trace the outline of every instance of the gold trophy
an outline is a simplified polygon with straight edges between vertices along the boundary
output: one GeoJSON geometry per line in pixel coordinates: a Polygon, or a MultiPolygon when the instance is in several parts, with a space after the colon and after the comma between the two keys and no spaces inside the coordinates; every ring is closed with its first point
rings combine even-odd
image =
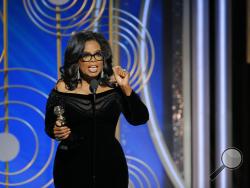
{"type": "MultiPolygon", "coordinates": [[[[54,109],[54,113],[57,117],[57,119],[61,124],[61,126],[64,126],[66,122],[64,115],[63,117],[64,109],[62,106],[55,106],[54,109]]],[[[58,126],[57,124],[56,126],[58,126]]]]}

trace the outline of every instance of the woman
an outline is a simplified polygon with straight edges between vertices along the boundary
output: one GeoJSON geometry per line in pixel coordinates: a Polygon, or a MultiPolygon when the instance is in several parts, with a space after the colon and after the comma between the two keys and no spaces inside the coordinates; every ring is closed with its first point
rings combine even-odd
{"type": "Polygon", "coordinates": [[[70,188],[75,187],[87,188],[91,187],[100,188],[128,188],[128,169],[124,153],[120,144],[115,137],[115,129],[121,111],[129,123],[133,125],[145,124],[149,118],[148,110],[139,97],[132,89],[129,84],[129,73],[125,71],[119,66],[112,67],[112,56],[109,44],[101,34],[89,31],[77,33],[73,35],[69,42],[65,52],[64,65],[61,69],[62,77],[58,82],[56,86],[51,92],[48,99],[46,108],[45,131],[50,137],[61,141],[57,149],[53,170],[54,182],[56,188],[70,188]],[[54,106],[60,106],[64,108],[64,112],[65,124],[58,120],[54,112],[54,106]],[[95,97],[90,90],[90,84],[93,79],[98,81],[95,97]]]}

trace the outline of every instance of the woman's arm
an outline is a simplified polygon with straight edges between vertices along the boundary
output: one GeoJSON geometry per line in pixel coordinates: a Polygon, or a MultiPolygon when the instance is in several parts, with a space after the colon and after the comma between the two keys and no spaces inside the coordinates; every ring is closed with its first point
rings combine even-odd
{"type": "Polygon", "coordinates": [[[120,102],[121,106],[121,110],[128,122],[133,125],[137,125],[144,124],[148,121],[149,117],[148,109],[147,108],[140,98],[132,89],[129,83],[129,79],[130,75],[129,72],[123,69],[119,66],[114,66],[113,69],[115,79],[117,82],[121,90],[120,93],[120,98],[121,98],[120,102]]]}
{"type": "Polygon", "coordinates": [[[54,113],[54,106],[56,106],[58,102],[58,100],[55,94],[54,92],[53,94],[53,90],[49,95],[48,99],[47,100],[45,116],[45,131],[48,136],[54,139],[55,139],[54,131],[53,129],[55,125],[56,119],[57,118],[55,114],[54,113]]]}
{"type": "MultiPolygon", "coordinates": [[[[59,105],[60,106],[64,106],[64,102],[62,98],[62,97],[59,96],[52,90],[50,94],[49,95],[46,106],[45,123],[45,131],[49,137],[54,138],[52,139],[63,140],[68,139],[68,140],[72,139],[71,131],[67,125],[61,126],[61,124],[59,121],[55,121],[57,120],[57,117],[54,112],[54,107],[59,105]]],[[[65,85],[64,82],[60,81],[59,81],[54,89],[63,90],[64,87],[65,89],[65,85]]]]}
{"type": "Polygon", "coordinates": [[[121,110],[125,117],[128,122],[133,125],[138,125],[145,124],[149,119],[149,113],[147,108],[138,95],[132,90],[130,95],[128,96],[122,92],[121,95],[121,101],[120,99],[121,106],[121,110]]]}

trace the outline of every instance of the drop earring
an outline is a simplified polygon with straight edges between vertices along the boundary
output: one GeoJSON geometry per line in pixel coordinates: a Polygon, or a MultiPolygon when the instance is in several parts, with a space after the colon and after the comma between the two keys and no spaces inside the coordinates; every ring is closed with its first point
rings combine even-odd
{"type": "Polygon", "coordinates": [[[80,74],[80,70],[78,68],[77,75],[77,80],[80,80],[81,79],[80,74]]]}
{"type": "Polygon", "coordinates": [[[105,77],[104,76],[104,71],[102,70],[101,74],[101,78],[105,77]]]}
{"type": "Polygon", "coordinates": [[[103,63],[103,67],[101,73],[101,78],[104,78],[104,70],[103,69],[105,65],[104,61],[103,63]]]}

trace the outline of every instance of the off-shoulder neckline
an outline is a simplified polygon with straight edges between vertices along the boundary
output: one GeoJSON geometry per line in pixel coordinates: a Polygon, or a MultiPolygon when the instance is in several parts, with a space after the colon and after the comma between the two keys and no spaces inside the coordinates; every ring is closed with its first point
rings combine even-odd
{"type": "MultiPolygon", "coordinates": [[[[51,90],[59,94],[71,96],[86,97],[92,96],[92,94],[88,94],[72,93],[68,92],[67,94],[67,92],[63,92],[59,91],[55,88],[54,88],[51,90]]],[[[99,97],[105,95],[109,93],[112,93],[113,91],[118,89],[120,87],[115,87],[115,88],[107,90],[102,92],[96,93],[96,97],[99,97]]]]}

